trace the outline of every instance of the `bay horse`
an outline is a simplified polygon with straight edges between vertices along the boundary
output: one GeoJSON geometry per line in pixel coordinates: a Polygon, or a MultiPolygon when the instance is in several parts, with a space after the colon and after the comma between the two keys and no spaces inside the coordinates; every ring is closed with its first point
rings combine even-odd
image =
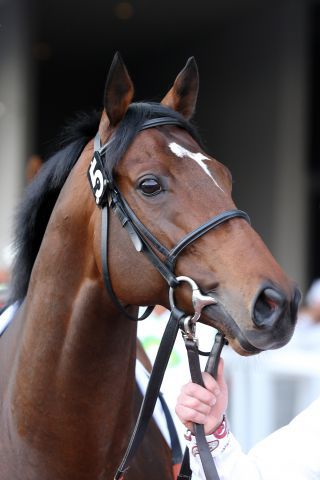
{"type": "MultiPolygon", "coordinates": [[[[150,248],[161,263],[165,249],[172,249],[185,235],[226,211],[235,209],[231,194],[231,175],[227,168],[204,152],[189,121],[194,113],[198,91],[198,70],[194,59],[190,58],[161,103],[132,103],[133,84],[121,58],[117,53],[109,70],[104,95],[104,107],[100,118],[91,119],[70,135],[69,140],[41,169],[22,202],[18,216],[16,235],[17,251],[12,277],[11,302],[21,302],[17,314],[1,339],[0,358],[0,480],[111,480],[126,448],[135,417],[134,371],[136,352],[136,324],[126,317],[136,315],[137,307],[159,304],[169,309],[168,283],[146,256],[135,248],[127,231],[127,221],[120,222],[113,210],[110,214],[107,259],[112,293],[104,287],[104,268],[100,249],[101,235],[101,213],[87,178],[99,175],[92,167],[96,141],[87,138],[89,130],[97,129],[102,145],[107,145],[102,167],[116,187],[119,194],[151,235],[166,247],[158,254],[153,244],[150,248]]],[[[207,296],[214,296],[216,302],[204,309],[200,320],[219,329],[239,355],[250,355],[286,344],[293,333],[300,293],[293,282],[288,279],[258,235],[244,218],[237,216],[205,232],[179,253],[173,274],[191,277],[207,296]]],[[[159,438],[144,443],[126,476],[128,480],[171,479],[170,459],[158,454],[169,456],[164,440],[159,438]]],[[[175,301],[186,313],[192,313],[189,286],[183,283],[175,292],[175,301]]],[[[97,191],[105,186],[96,182],[97,191]]]]}

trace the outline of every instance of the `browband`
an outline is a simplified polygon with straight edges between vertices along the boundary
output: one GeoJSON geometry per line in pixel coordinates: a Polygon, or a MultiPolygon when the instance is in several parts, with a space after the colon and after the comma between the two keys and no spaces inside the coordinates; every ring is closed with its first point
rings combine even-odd
{"type": "Polygon", "coordinates": [[[165,117],[160,117],[148,120],[147,120],[140,126],[139,131],[145,130],[151,128],[164,125],[175,125],[184,128],[183,124],[179,119],[175,119],[171,117],[169,117],[163,116],[165,117]]]}

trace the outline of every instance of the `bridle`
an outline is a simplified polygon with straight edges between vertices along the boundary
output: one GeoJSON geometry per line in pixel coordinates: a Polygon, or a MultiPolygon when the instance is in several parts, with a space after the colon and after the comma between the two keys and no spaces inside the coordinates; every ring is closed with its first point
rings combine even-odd
{"type": "MultiPolygon", "coordinates": [[[[108,146],[113,140],[112,138],[101,147],[99,132],[94,140],[94,156],[88,171],[88,178],[97,204],[102,210],[102,227],[101,244],[102,262],[105,285],[114,302],[130,319],[138,320],[131,316],[123,307],[115,295],[111,283],[107,258],[108,252],[109,208],[115,213],[121,224],[126,230],[136,250],[143,253],[159,272],[171,288],[176,288],[180,283],[174,273],[175,264],[178,256],[185,248],[209,231],[234,218],[242,218],[250,223],[249,216],[244,211],[236,209],[227,210],[215,216],[186,235],[170,250],[159,242],[157,238],[147,229],[132,210],[122,195],[114,181],[104,167],[102,159],[106,153],[108,146]],[[155,252],[162,256],[163,261],[155,252]]],[[[177,119],[169,117],[159,117],[144,122],[140,127],[139,131],[164,125],[174,125],[183,128],[184,124],[177,119]]]]}
{"type": "MultiPolygon", "coordinates": [[[[101,253],[104,282],[107,290],[113,302],[122,313],[132,320],[141,320],[147,318],[153,310],[154,306],[149,306],[141,317],[137,318],[128,313],[115,294],[112,287],[108,264],[109,210],[113,211],[128,234],[136,250],[143,253],[166,281],[169,287],[169,295],[171,310],[171,315],[161,342],[144,400],[142,404],[138,419],[122,462],[114,478],[121,480],[142,438],[152,414],[172,348],[179,328],[182,330],[188,353],[192,381],[203,385],[198,355],[198,349],[195,329],[196,321],[201,317],[202,309],[209,305],[217,304],[217,300],[208,295],[203,295],[194,280],[184,276],[176,277],[174,270],[178,255],[187,247],[209,231],[234,218],[242,218],[251,223],[248,215],[241,210],[235,209],[225,211],[215,216],[186,235],[170,250],[159,242],[157,238],[149,231],[136,215],[123,197],[112,177],[107,171],[102,160],[113,138],[102,146],[98,132],[94,140],[94,155],[88,170],[88,178],[96,203],[102,210],[101,253]],[[192,288],[192,301],[195,312],[191,317],[187,315],[175,306],[174,291],[182,282],[186,282],[192,288]]],[[[196,437],[200,456],[207,480],[215,480],[219,477],[206,442],[203,426],[195,424],[196,437]]],[[[165,125],[172,125],[185,128],[184,124],[176,118],[165,116],[144,121],[138,131],[144,130],[165,125]]],[[[219,356],[225,340],[222,335],[218,333],[219,337],[212,349],[208,362],[211,366],[210,371],[216,370],[219,356]]],[[[185,472],[177,478],[185,479],[190,478],[190,469],[184,465],[185,472]]],[[[185,454],[183,465],[188,463],[187,455],[185,454]]]]}

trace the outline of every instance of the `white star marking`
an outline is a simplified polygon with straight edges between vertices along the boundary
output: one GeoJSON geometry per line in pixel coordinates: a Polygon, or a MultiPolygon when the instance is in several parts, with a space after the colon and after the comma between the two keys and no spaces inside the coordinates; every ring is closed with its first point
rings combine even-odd
{"type": "Polygon", "coordinates": [[[201,153],[194,153],[174,142],[171,142],[169,145],[170,150],[177,156],[180,158],[184,157],[188,157],[197,162],[197,163],[204,171],[213,181],[216,186],[223,192],[225,191],[219,186],[219,185],[212,175],[204,161],[208,161],[212,160],[205,156],[201,153]]]}

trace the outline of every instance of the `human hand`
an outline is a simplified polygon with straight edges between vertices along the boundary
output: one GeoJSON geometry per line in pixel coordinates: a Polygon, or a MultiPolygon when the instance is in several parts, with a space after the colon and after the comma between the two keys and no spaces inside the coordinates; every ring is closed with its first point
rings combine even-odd
{"type": "Polygon", "coordinates": [[[224,363],[221,358],[219,362],[217,381],[208,373],[202,373],[204,383],[206,388],[190,382],[182,387],[181,392],[177,400],[175,411],[181,421],[191,432],[193,428],[193,423],[203,424],[204,428],[205,434],[208,435],[214,432],[223,420],[223,416],[226,410],[228,401],[228,389],[223,374],[224,363]]]}

